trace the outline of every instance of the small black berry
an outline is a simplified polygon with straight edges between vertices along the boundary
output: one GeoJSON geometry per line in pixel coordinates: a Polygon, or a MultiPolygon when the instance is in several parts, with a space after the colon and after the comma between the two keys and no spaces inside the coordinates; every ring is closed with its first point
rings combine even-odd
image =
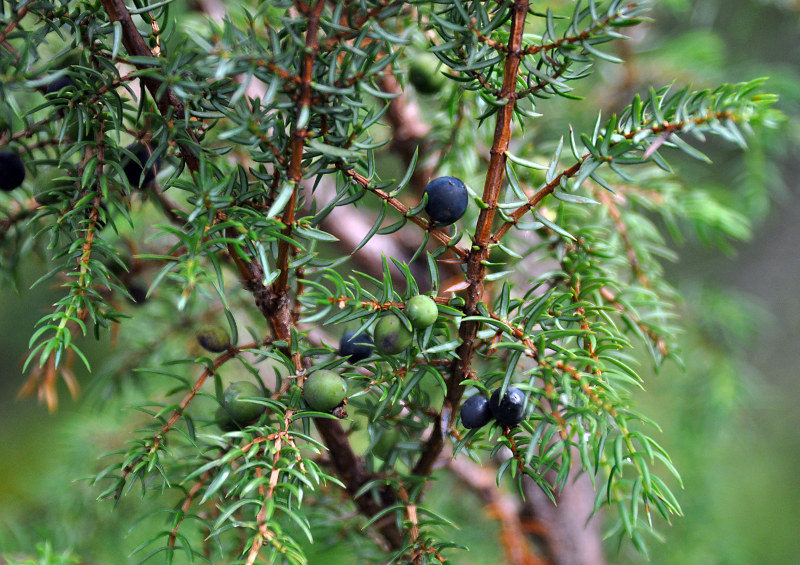
{"type": "Polygon", "coordinates": [[[508,387],[504,396],[500,399],[500,389],[495,390],[491,397],[490,405],[493,416],[500,425],[504,427],[512,427],[518,425],[524,418],[525,394],[517,388],[512,387],[508,387]]]}
{"type": "Polygon", "coordinates": [[[67,87],[74,87],[77,85],[74,81],[70,76],[66,75],[62,75],[49,83],[46,89],[46,93],[50,94],[58,92],[67,87]]]}
{"type": "Polygon", "coordinates": [[[480,394],[468,398],[461,407],[461,420],[464,427],[470,429],[483,427],[491,421],[492,415],[489,399],[480,394]]]}
{"type": "Polygon", "coordinates": [[[468,202],[468,193],[465,184],[458,178],[447,176],[437,178],[429,182],[424,190],[428,197],[425,210],[432,221],[438,225],[448,225],[452,224],[462,217],[466,211],[468,202]]]}
{"type": "Polygon", "coordinates": [[[371,337],[364,333],[354,337],[355,332],[346,332],[341,338],[339,350],[339,355],[343,357],[349,356],[350,362],[354,363],[365,359],[369,357],[372,351],[371,346],[373,342],[371,337]]]}
{"type": "Polygon", "coordinates": [[[126,288],[134,305],[143,305],[147,300],[148,287],[143,281],[133,280],[126,285],[126,288]]]}
{"type": "Polygon", "coordinates": [[[155,179],[155,172],[154,167],[150,167],[145,173],[142,179],[143,168],[149,159],[152,152],[148,147],[139,143],[133,143],[126,148],[135,156],[135,160],[124,156],[122,163],[124,172],[129,184],[131,187],[141,189],[149,185],[155,179]]]}
{"type": "Polygon", "coordinates": [[[23,163],[18,154],[8,150],[0,150],[0,190],[7,191],[13,190],[21,185],[25,177],[26,171],[23,163]]]}

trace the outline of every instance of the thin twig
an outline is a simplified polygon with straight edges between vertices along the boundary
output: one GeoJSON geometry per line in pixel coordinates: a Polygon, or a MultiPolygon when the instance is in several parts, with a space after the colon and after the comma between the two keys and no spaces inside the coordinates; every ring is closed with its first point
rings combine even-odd
{"type": "Polygon", "coordinates": [[[29,7],[35,2],[31,1],[26,3],[20,8],[16,12],[16,17],[10,21],[6,27],[0,33],[0,43],[5,42],[8,35],[10,33],[15,29],[27,13],[29,8],[29,7]]]}
{"type": "MultiPolygon", "coordinates": [[[[122,38],[124,46],[131,55],[146,57],[154,57],[141,35],[133,21],[130,13],[122,0],[101,0],[103,6],[111,21],[120,23],[122,31],[122,38]]],[[[150,76],[141,76],[140,79],[155,100],[161,114],[166,118],[174,111],[175,118],[182,121],[186,119],[186,111],[184,105],[171,88],[166,88],[160,96],[161,82],[150,76]]],[[[194,172],[199,171],[199,161],[193,150],[184,142],[178,141],[181,156],[190,170],[194,172]]],[[[187,127],[186,132],[190,139],[196,144],[197,140],[193,131],[187,127]]],[[[137,68],[148,68],[143,64],[136,64],[137,68]]]]}
{"type": "MultiPolygon", "coordinates": [[[[498,110],[493,144],[490,153],[490,162],[486,177],[482,199],[486,207],[480,211],[467,264],[467,280],[469,284],[464,311],[467,316],[474,315],[483,295],[486,268],[483,263],[488,257],[490,234],[505,174],[506,155],[511,137],[511,124],[515,103],[514,96],[521,58],[520,50],[529,4],[528,0],[516,0],[511,8],[512,13],[510,25],[508,54],[505,61],[503,85],[501,94],[509,101],[498,110]]],[[[447,381],[447,389],[442,412],[435,420],[431,434],[423,446],[421,456],[414,468],[413,473],[419,475],[428,475],[444,446],[444,440],[452,423],[450,419],[460,404],[465,387],[460,383],[468,377],[472,361],[479,324],[474,321],[465,321],[460,325],[459,336],[462,342],[457,351],[457,357],[447,381]]]]}
{"type": "Polygon", "coordinates": [[[501,539],[509,565],[548,565],[547,561],[538,556],[526,539],[526,529],[519,517],[520,507],[516,498],[503,493],[497,487],[494,469],[481,466],[462,456],[451,460],[448,464],[448,468],[458,479],[478,496],[486,505],[491,514],[499,523],[501,531],[501,539]]]}
{"type": "Polygon", "coordinates": [[[342,171],[355,182],[367,190],[375,194],[386,202],[410,221],[427,231],[435,238],[462,258],[468,257],[469,253],[466,249],[453,242],[453,239],[440,228],[435,227],[431,222],[418,216],[409,214],[409,208],[396,198],[382,190],[372,187],[368,179],[351,169],[347,169],[342,171]]]}
{"type": "MultiPolygon", "coordinates": [[[[571,178],[578,174],[582,165],[592,154],[587,152],[573,165],[560,173],[551,181],[542,187],[524,204],[512,212],[509,220],[502,224],[491,237],[490,242],[494,244],[500,241],[504,234],[512,227],[530,210],[534,209],[544,198],[552,193],[561,183],[564,178],[571,178]]],[[[676,122],[660,122],[653,120],[636,129],[622,135],[626,141],[632,139],[644,130],[650,130],[651,134],[659,136],[666,132],[673,133],[679,132],[689,125],[700,125],[715,120],[733,120],[737,119],[729,110],[718,112],[710,111],[701,116],[676,122]]],[[[620,142],[616,141],[610,143],[609,148],[615,147],[620,142]]],[[[606,157],[607,162],[613,161],[612,157],[606,157]]],[[[613,132],[606,132],[607,136],[613,132]]]]}
{"type": "Polygon", "coordinates": [[[167,546],[171,548],[174,548],[179,529],[196,495],[205,483],[210,477],[212,473],[212,469],[209,469],[194,483],[188,492],[181,506],[180,515],[175,525],[169,534],[167,546]]]}

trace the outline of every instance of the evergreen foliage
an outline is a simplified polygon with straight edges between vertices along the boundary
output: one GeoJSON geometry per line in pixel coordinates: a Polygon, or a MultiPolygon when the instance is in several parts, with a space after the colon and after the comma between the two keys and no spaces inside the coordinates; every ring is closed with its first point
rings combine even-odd
{"type": "Polygon", "coordinates": [[[747,218],[675,176],[667,161],[670,151],[709,161],[696,146],[714,135],[744,148],[752,127],[775,118],[761,79],[699,91],[682,84],[657,85],[583,132],[564,122],[556,132],[536,126],[556,98],[580,106],[575,88],[601,62],[619,62],[610,47],[646,17],[647,2],[527,2],[340,0],[244,2],[218,19],[195,13],[176,20],[177,2],[60,1],[5,3],[0,28],[0,112],[11,128],[0,131],[0,148],[20,154],[28,173],[21,189],[0,196],[0,271],[10,282],[25,251],[45,257],[51,269],[37,284],[59,283],[63,295],[32,332],[25,387],[55,407],[57,376],[75,388],[72,365],[88,362],[78,342],[139,320],[150,330],[140,343],[116,343],[117,370],[98,387],[124,387],[142,377],[150,381],[137,408],[147,420],[92,478],[101,498],[116,501],[140,489],[166,527],[139,548],[140,557],[238,562],[305,563],[304,545],[328,542],[342,533],[321,526],[333,518],[358,514],[357,542],[398,562],[444,562],[455,550],[448,519],[427,508],[425,497],[435,468],[460,453],[488,466],[497,460],[496,482],[532,479],[551,500],[579,466],[596,487],[595,510],[608,509],[611,532],[646,553],[646,535],[683,512],[673,490],[681,479],[668,454],[651,435],[658,426],[629,401],[647,374],[634,361],[641,349],[656,367],[676,359],[675,291],[663,280],[661,261],[672,256],[664,238],[689,228],[716,242],[747,236],[747,218]],[[466,394],[500,397],[512,387],[525,397],[521,424],[463,427],[457,418],[466,394]],[[405,86],[411,60],[433,54],[446,85],[420,105],[432,132],[416,133],[403,114],[416,95],[405,86]],[[466,214],[446,227],[425,218],[427,181],[444,175],[463,180],[470,193],[466,214]],[[233,374],[263,383],[266,396],[244,395],[265,415],[243,426],[219,430],[216,411],[233,374]],[[347,399],[316,404],[332,411],[313,410],[304,402],[303,385],[314,374],[347,377],[347,399]],[[376,336],[369,362],[353,366],[337,352],[344,330],[376,336]],[[211,319],[229,321],[230,346],[198,350],[190,336],[211,319]],[[411,325],[403,304],[422,293],[436,297],[435,323],[411,325]],[[406,255],[364,259],[364,247],[391,239],[401,241],[406,255]],[[348,243],[341,228],[345,216],[367,222],[362,240],[348,243]],[[34,199],[35,178],[56,169],[58,187],[34,199]],[[403,169],[395,175],[387,164],[389,153],[399,156],[403,169]],[[142,279],[152,299],[135,311],[128,301],[143,302],[142,279]],[[381,347],[383,337],[403,347],[381,347]]]}

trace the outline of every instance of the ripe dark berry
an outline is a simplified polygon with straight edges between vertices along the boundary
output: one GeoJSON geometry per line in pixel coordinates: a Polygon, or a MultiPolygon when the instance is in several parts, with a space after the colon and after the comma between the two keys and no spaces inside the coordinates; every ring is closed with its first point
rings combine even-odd
{"type": "Polygon", "coordinates": [[[489,423],[492,417],[492,411],[490,407],[489,399],[480,394],[468,398],[462,406],[460,414],[462,423],[464,427],[469,429],[482,427],[489,423]]]}
{"type": "Polygon", "coordinates": [[[26,171],[23,163],[20,157],[14,152],[7,150],[0,150],[0,190],[7,191],[13,190],[21,185],[25,177],[26,171]]]}
{"type": "Polygon", "coordinates": [[[149,167],[142,178],[143,167],[147,162],[152,152],[148,147],[139,143],[133,143],[126,148],[135,156],[135,160],[125,156],[122,161],[123,170],[130,186],[134,188],[142,189],[151,183],[155,177],[155,172],[154,167],[149,167]]]}
{"type": "Polygon", "coordinates": [[[412,340],[412,332],[408,330],[399,318],[395,314],[391,313],[381,317],[376,325],[374,334],[375,340],[375,347],[381,352],[388,355],[393,355],[399,353],[408,348],[412,340]]]}
{"type": "Polygon", "coordinates": [[[343,357],[349,356],[350,362],[355,363],[365,359],[369,357],[372,351],[372,338],[368,335],[364,333],[354,337],[355,332],[346,332],[342,337],[340,342],[339,355],[343,357]]]}
{"type": "Polygon", "coordinates": [[[147,284],[139,280],[131,280],[126,286],[127,290],[134,305],[143,305],[147,300],[148,289],[147,284]]]}
{"type": "Polygon", "coordinates": [[[59,92],[63,89],[69,87],[74,87],[77,85],[71,77],[66,75],[62,75],[49,83],[47,87],[46,92],[48,94],[59,92]]]}
{"type": "Polygon", "coordinates": [[[435,56],[428,54],[424,54],[413,58],[410,64],[408,74],[409,81],[420,94],[432,95],[438,93],[445,86],[447,79],[438,71],[438,60],[435,56]]]}
{"type": "Polygon", "coordinates": [[[428,197],[425,210],[432,221],[438,225],[448,225],[452,224],[462,217],[467,209],[468,199],[468,193],[465,184],[458,178],[447,176],[437,178],[429,182],[424,190],[428,197]]]}
{"type": "Polygon", "coordinates": [[[226,388],[223,394],[222,407],[232,419],[238,424],[244,426],[250,424],[260,416],[264,411],[264,406],[253,402],[242,400],[244,398],[263,398],[263,391],[259,386],[250,381],[239,381],[233,383],[226,388]]]}
{"type": "Polygon", "coordinates": [[[65,88],[71,87],[75,87],[76,83],[74,82],[73,78],[67,75],[62,75],[49,83],[46,89],[46,94],[51,94],[57,92],[59,92],[65,88]]]}
{"type": "Polygon", "coordinates": [[[500,425],[504,427],[512,427],[518,425],[524,418],[525,394],[517,388],[512,387],[508,387],[505,394],[501,400],[500,395],[500,389],[495,390],[491,397],[490,406],[493,416],[500,425]]]}
{"type": "Polygon", "coordinates": [[[198,330],[196,337],[199,344],[208,351],[216,353],[220,353],[226,351],[230,346],[230,338],[227,332],[222,328],[218,326],[204,326],[198,330]]]}
{"type": "Polygon", "coordinates": [[[329,412],[341,404],[346,396],[346,381],[336,373],[329,370],[318,370],[310,374],[306,380],[303,387],[303,396],[307,404],[314,410],[322,412],[329,412]]]}

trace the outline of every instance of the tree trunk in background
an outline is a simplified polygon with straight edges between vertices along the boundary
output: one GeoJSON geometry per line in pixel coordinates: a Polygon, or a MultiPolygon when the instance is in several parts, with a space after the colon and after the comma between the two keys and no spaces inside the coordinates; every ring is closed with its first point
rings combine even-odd
{"type": "Polygon", "coordinates": [[[522,519],[536,520],[541,526],[538,536],[542,539],[552,565],[604,565],[606,562],[601,541],[600,515],[591,516],[595,494],[590,478],[587,473],[578,474],[578,467],[574,466],[564,490],[556,494],[557,506],[553,504],[537,485],[530,479],[526,477],[523,482],[523,489],[525,500],[521,515],[522,519]]]}

